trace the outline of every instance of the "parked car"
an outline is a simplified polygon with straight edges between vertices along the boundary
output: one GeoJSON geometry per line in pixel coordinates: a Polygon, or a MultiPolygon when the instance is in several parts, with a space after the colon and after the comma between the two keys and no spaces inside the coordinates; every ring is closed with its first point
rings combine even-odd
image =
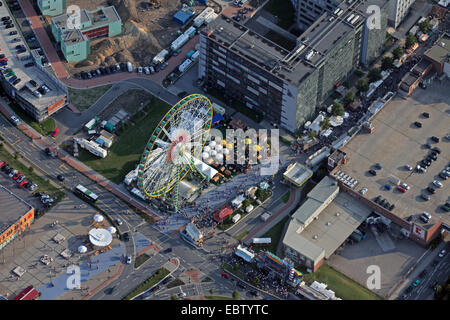
{"type": "Polygon", "coordinates": [[[438,256],[441,258],[443,258],[445,256],[446,252],[446,251],[444,248],[439,254],[438,256]]]}
{"type": "Polygon", "coordinates": [[[120,226],[123,224],[123,223],[121,219],[120,218],[116,218],[115,221],[119,227],[120,226]]]}
{"type": "Polygon", "coordinates": [[[221,272],[221,276],[227,279],[231,278],[230,277],[230,275],[229,274],[225,272],[221,272]]]}
{"type": "Polygon", "coordinates": [[[64,175],[60,174],[58,176],[57,174],[57,179],[62,182],[66,179],[65,178],[64,175]]]}
{"type": "Polygon", "coordinates": [[[368,190],[367,188],[364,188],[360,190],[360,194],[364,195],[368,190]]]}
{"type": "Polygon", "coordinates": [[[440,139],[438,137],[434,136],[433,136],[430,138],[433,142],[438,143],[439,143],[440,139]]]}
{"type": "Polygon", "coordinates": [[[429,186],[427,187],[427,191],[428,191],[432,194],[436,193],[435,192],[435,189],[429,186]]]}
{"type": "Polygon", "coordinates": [[[123,234],[123,237],[125,241],[129,241],[129,233],[127,232],[123,234]]]}
{"type": "Polygon", "coordinates": [[[429,113],[427,112],[423,112],[422,115],[423,117],[428,118],[430,117],[429,113]]]}
{"type": "Polygon", "coordinates": [[[131,264],[132,260],[132,257],[130,256],[128,256],[126,262],[127,264],[131,264]]]}
{"type": "Polygon", "coordinates": [[[433,181],[433,185],[434,185],[438,188],[442,188],[443,187],[442,183],[436,180],[433,181]]]}
{"type": "Polygon", "coordinates": [[[414,287],[416,287],[420,285],[421,282],[418,278],[413,284],[414,287]]]}
{"type": "Polygon", "coordinates": [[[430,200],[430,196],[426,194],[422,193],[421,196],[425,201],[426,201],[430,200]]]}
{"type": "Polygon", "coordinates": [[[371,169],[367,172],[374,176],[378,175],[377,174],[375,170],[371,169]]]}
{"type": "Polygon", "coordinates": [[[405,167],[408,171],[412,171],[412,169],[413,169],[410,165],[406,164],[405,167]]]}
{"type": "Polygon", "coordinates": [[[423,125],[419,122],[418,121],[414,122],[414,125],[419,128],[423,127],[421,126],[423,125]]]}

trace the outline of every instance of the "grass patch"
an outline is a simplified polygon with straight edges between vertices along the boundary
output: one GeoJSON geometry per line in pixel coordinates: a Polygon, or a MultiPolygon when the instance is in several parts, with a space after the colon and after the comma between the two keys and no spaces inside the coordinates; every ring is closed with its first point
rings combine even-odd
{"type": "Polygon", "coordinates": [[[137,257],[136,256],[135,263],[135,268],[137,268],[139,267],[149,259],[150,259],[150,256],[145,253],[142,254],[137,257]]]}
{"type": "Polygon", "coordinates": [[[40,123],[38,122],[29,115],[16,103],[10,103],[9,105],[16,115],[25,122],[31,127],[41,134],[45,136],[55,129],[55,120],[52,118],[48,118],[40,123]]]}
{"type": "Polygon", "coordinates": [[[159,268],[155,273],[142,283],[139,285],[121,300],[129,300],[135,296],[147,290],[153,286],[160,281],[170,273],[168,269],[163,268],[159,268]]]}
{"type": "Polygon", "coordinates": [[[142,118],[137,119],[134,126],[129,126],[112,145],[108,151],[108,155],[104,159],[97,157],[85,150],[80,148],[79,156],[79,160],[83,162],[110,180],[116,183],[122,182],[126,174],[135,169],[140,157],[151,134],[159,122],[170,108],[169,105],[158,99],[153,99],[150,105],[149,112],[142,118]]]}
{"type": "Polygon", "coordinates": [[[113,86],[109,84],[107,85],[101,86],[88,89],[76,89],[68,87],[68,99],[72,105],[81,111],[87,110],[94,103],[113,86]]]}
{"type": "Polygon", "coordinates": [[[345,300],[382,300],[382,298],[336,270],[331,267],[327,265],[323,265],[317,272],[309,274],[305,274],[304,278],[307,283],[310,284],[314,281],[323,282],[327,284],[329,288],[335,292],[336,296],[345,300]]]}
{"type": "Polygon", "coordinates": [[[230,297],[220,296],[216,296],[210,295],[212,296],[205,296],[206,299],[211,300],[234,300],[234,299],[230,297]]]}
{"type": "Polygon", "coordinates": [[[177,279],[174,280],[169,283],[168,282],[167,288],[171,288],[183,285],[185,284],[182,280],[177,278],[177,279]]]}
{"type": "Polygon", "coordinates": [[[249,232],[250,231],[245,231],[235,237],[237,240],[242,240],[249,232]]]}
{"type": "Polygon", "coordinates": [[[209,277],[207,277],[201,280],[202,283],[210,282],[213,280],[209,277]]]}
{"type": "Polygon", "coordinates": [[[270,253],[276,254],[277,247],[280,240],[285,223],[288,221],[289,217],[290,216],[286,216],[261,237],[266,238],[270,237],[271,238],[271,242],[270,246],[267,247],[266,250],[272,252],[270,253]]]}
{"type": "Polygon", "coordinates": [[[56,198],[54,204],[55,204],[64,198],[67,195],[62,191],[61,191],[51,184],[49,180],[45,180],[35,172],[30,171],[29,167],[27,167],[22,163],[18,160],[14,159],[14,156],[9,153],[2,147],[0,150],[0,159],[8,163],[9,166],[20,171],[20,172],[26,176],[26,180],[30,182],[30,178],[34,183],[38,184],[38,189],[35,190],[42,193],[46,193],[52,195],[52,197],[56,198]]]}
{"type": "Polygon", "coordinates": [[[289,201],[290,195],[290,191],[289,191],[281,197],[283,202],[286,203],[289,201]]]}
{"type": "Polygon", "coordinates": [[[284,29],[288,29],[295,21],[295,17],[294,13],[295,11],[290,1],[286,0],[270,0],[263,9],[268,11],[278,19],[277,25],[284,29]]]}

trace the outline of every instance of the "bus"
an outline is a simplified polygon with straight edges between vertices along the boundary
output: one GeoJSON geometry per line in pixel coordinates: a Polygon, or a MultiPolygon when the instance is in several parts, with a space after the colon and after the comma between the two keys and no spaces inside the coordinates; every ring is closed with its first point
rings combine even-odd
{"type": "Polygon", "coordinates": [[[98,196],[94,193],[88,189],[81,185],[77,185],[75,188],[75,193],[84,199],[92,202],[96,202],[98,198],[98,196]]]}

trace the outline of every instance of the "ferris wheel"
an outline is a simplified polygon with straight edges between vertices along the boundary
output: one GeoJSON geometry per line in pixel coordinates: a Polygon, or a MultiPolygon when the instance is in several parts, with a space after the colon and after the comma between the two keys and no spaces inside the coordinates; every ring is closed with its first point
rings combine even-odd
{"type": "Polygon", "coordinates": [[[152,134],[140,159],[137,184],[144,197],[149,198],[165,197],[171,190],[175,188],[172,198],[176,211],[178,207],[178,191],[180,182],[190,170],[196,171],[204,178],[204,174],[195,167],[194,160],[200,158],[202,150],[207,140],[211,127],[213,111],[211,103],[208,98],[200,94],[192,94],[181,100],[170,109],[159,123],[152,134]]]}

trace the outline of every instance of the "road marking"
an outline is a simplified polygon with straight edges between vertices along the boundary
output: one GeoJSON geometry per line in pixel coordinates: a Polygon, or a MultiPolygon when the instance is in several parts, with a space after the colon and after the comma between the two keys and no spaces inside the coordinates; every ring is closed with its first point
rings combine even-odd
{"type": "Polygon", "coordinates": [[[22,140],[20,138],[18,139],[13,143],[12,144],[13,146],[22,140]]]}
{"type": "Polygon", "coordinates": [[[58,168],[62,169],[60,168],[62,168],[66,170],[67,170],[67,168],[63,162],[58,168]]]}

